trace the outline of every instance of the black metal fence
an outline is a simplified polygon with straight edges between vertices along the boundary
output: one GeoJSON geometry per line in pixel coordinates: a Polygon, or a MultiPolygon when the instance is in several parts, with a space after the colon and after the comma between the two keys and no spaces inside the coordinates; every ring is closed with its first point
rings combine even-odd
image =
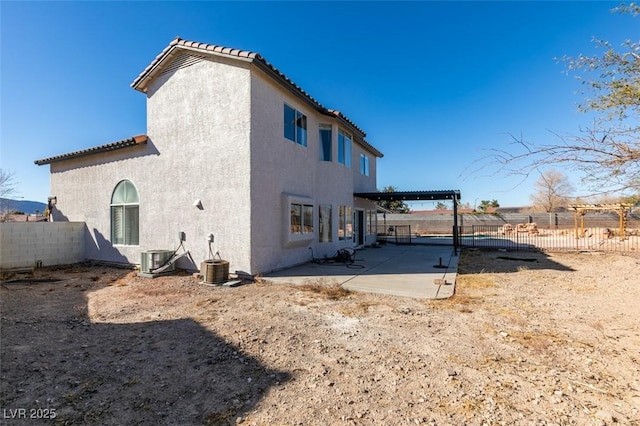
{"type": "Polygon", "coordinates": [[[629,224],[621,233],[619,223],[613,220],[594,221],[590,220],[587,227],[571,225],[567,223],[553,226],[538,227],[535,222],[516,224],[479,224],[459,226],[454,238],[453,226],[449,228],[450,234],[421,235],[413,230],[412,225],[394,225],[378,228],[378,241],[399,244],[453,245],[456,237],[459,247],[502,249],[513,251],[597,251],[635,253],[640,253],[640,229],[635,222],[629,224]]]}
{"type": "Polygon", "coordinates": [[[625,231],[624,235],[620,235],[619,230],[607,223],[598,224],[591,222],[589,228],[539,229],[533,224],[525,224],[514,227],[510,225],[475,225],[459,227],[458,237],[460,246],[468,247],[531,251],[594,251],[633,252],[640,253],[640,234],[637,230],[625,231]]]}
{"type": "Polygon", "coordinates": [[[397,244],[412,244],[412,231],[410,225],[397,225],[384,228],[378,227],[378,240],[381,241],[397,244]]]}

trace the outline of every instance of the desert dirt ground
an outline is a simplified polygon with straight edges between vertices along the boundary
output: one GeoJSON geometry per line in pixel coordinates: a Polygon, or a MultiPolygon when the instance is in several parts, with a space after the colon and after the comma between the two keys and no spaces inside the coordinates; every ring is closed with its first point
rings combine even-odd
{"type": "Polygon", "coordinates": [[[235,288],[204,286],[188,274],[149,279],[137,277],[134,271],[83,264],[39,269],[34,274],[9,277],[0,285],[1,363],[0,414],[2,424],[111,425],[371,425],[463,425],[581,425],[640,425],[640,256],[596,253],[548,254],[465,250],[461,255],[455,296],[447,300],[431,301],[351,292],[319,281],[300,286],[278,285],[262,281],[235,288]]]}

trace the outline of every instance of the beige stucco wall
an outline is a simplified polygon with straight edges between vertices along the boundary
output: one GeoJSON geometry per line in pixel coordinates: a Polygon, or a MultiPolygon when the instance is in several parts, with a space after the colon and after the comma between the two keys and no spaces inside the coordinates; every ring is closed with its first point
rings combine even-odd
{"type": "MultiPolygon", "coordinates": [[[[365,200],[357,200],[355,207],[353,193],[355,189],[362,191],[376,191],[376,157],[370,153],[370,176],[366,177],[359,174],[359,158],[363,148],[354,143],[352,151],[352,167],[348,168],[337,162],[337,129],[350,130],[340,126],[335,118],[320,113],[307,103],[280,86],[259,70],[255,69],[251,81],[251,109],[252,113],[251,152],[252,185],[251,196],[252,232],[252,265],[256,270],[267,271],[305,262],[314,257],[333,256],[340,247],[353,247],[353,241],[338,241],[338,211],[340,205],[369,209],[375,209],[373,204],[365,200]],[[289,238],[289,206],[291,202],[308,203],[314,206],[315,235],[293,241],[289,238]],[[300,145],[285,138],[283,128],[283,109],[285,103],[307,115],[307,147],[300,145]],[[327,204],[332,206],[332,219],[333,241],[329,243],[319,243],[318,238],[318,206],[327,204]],[[319,161],[319,124],[332,125],[332,162],[319,161]]],[[[375,237],[371,235],[365,243],[373,243],[375,237]]]]}
{"type": "Polygon", "coordinates": [[[86,257],[121,262],[139,263],[142,250],[173,249],[178,246],[178,231],[186,232],[185,248],[191,252],[196,267],[209,256],[207,234],[214,233],[213,252],[219,251],[222,258],[233,259],[232,270],[250,271],[249,194],[249,131],[250,115],[248,66],[232,66],[212,61],[203,61],[157,78],[149,89],[147,105],[149,143],[138,148],[129,148],[107,154],[51,164],[51,192],[58,197],[56,220],[86,220],[89,231],[86,257]],[[117,183],[128,178],[137,188],[140,200],[140,246],[110,246],[110,197],[117,183]],[[196,200],[201,200],[204,209],[200,210],[193,205],[196,200]]]}
{"type": "MultiPolygon", "coordinates": [[[[338,206],[346,205],[367,211],[376,208],[372,202],[353,199],[354,191],[376,191],[376,157],[370,153],[370,177],[359,174],[360,145],[353,143],[351,169],[337,162],[337,133],[341,125],[335,117],[324,115],[274,81],[255,66],[245,62],[216,57],[209,60],[200,60],[158,76],[149,87],[147,95],[147,134],[150,140],[146,145],[51,164],[51,194],[58,197],[54,220],[86,221],[87,227],[86,246],[87,258],[118,262],[139,263],[142,251],[177,248],[178,232],[186,232],[184,247],[192,254],[193,264],[182,261],[178,266],[197,269],[209,255],[207,237],[211,232],[216,237],[211,250],[230,262],[230,270],[256,274],[291,266],[311,259],[311,248],[315,257],[332,256],[340,247],[353,246],[353,241],[338,241],[338,206]],[[140,200],[140,246],[112,246],[110,242],[110,200],[113,189],[123,179],[130,180],[137,188],[140,200]],[[292,201],[313,204],[316,234],[301,239],[291,238],[289,231],[289,205],[292,201]],[[283,128],[283,106],[285,102],[308,116],[308,146],[304,147],[285,138],[283,128]],[[332,205],[333,242],[318,243],[318,205],[332,205]],[[319,123],[333,125],[333,162],[319,162],[319,123]],[[199,199],[202,209],[193,206],[199,199]]],[[[370,235],[364,243],[372,243],[376,236],[370,235]]]]}

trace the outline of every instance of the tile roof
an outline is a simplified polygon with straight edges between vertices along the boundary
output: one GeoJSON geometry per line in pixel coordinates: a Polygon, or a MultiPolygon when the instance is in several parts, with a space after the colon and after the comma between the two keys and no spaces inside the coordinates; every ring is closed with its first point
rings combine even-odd
{"type": "Polygon", "coordinates": [[[250,62],[256,65],[277,81],[314,106],[320,113],[340,119],[362,135],[361,143],[378,157],[383,157],[382,153],[365,140],[366,133],[347,117],[339,111],[327,108],[322,105],[314,98],[270,63],[259,53],[210,44],[184,40],[177,36],[138,76],[131,84],[134,89],[144,93],[147,89],[146,85],[160,70],[164,61],[174,55],[177,50],[190,50],[198,52],[229,57],[250,62]]]}
{"type": "Polygon", "coordinates": [[[91,155],[111,151],[122,149],[147,143],[148,139],[147,135],[138,135],[133,137],[115,142],[86,149],[38,160],[33,161],[37,165],[43,165],[65,160],[91,155]]]}

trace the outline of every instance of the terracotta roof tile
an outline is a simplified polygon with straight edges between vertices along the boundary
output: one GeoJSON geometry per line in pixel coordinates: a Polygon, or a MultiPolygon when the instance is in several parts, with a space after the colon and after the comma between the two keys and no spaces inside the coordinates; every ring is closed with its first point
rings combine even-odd
{"type": "Polygon", "coordinates": [[[34,161],[35,165],[43,165],[65,160],[112,151],[148,143],[148,139],[147,135],[138,135],[130,138],[111,143],[77,151],[56,156],[34,161]]]}
{"type": "MultiPolygon", "coordinates": [[[[131,84],[131,87],[142,92],[145,92],[145,82],[153,77],[154,71],[166,58],[170,57],[175,49],[187,48],[229,56],[237,58],[249,59],[259,66],[276,80],[287,86],[314,106],[317,110],[323,114],[332,116],[337,118],[344,122],[365,137],[366,133],[352,121],[339,111],[326,108],[314,98],[259,54],[259,53],[210,44],[189,41],[176,37],[142,72],[131,84]]],[[[364,140],[365,147],[372,151],[377,156],[381,157],[384,155],[370,144],[364,140]]]]}

